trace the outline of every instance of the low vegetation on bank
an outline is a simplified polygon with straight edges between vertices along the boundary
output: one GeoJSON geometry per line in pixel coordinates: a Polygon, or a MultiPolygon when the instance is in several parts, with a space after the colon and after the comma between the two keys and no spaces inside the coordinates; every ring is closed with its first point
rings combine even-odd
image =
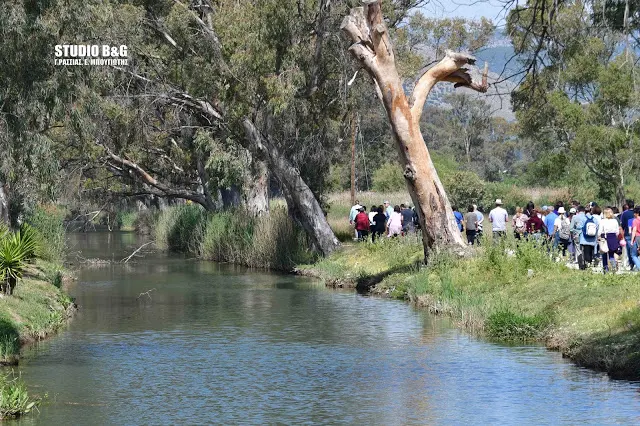
{"type": "Polygon", "coordinates": [[[203,259],[240,264],[252,267],[259,267],[290,272],[297,264],[312,262],[316,258],[309,248],[306,236],[293,222],[284,208],[274,206],[268,216],[254,217],[241,210],[212,213],[208,213],[198,205],[183,205],[165,209],[160,213],[152,226],[144,225],[144,220],[139,221],[147,228],[152,229],[157,248],[193,254],[203,259]]]}
{"type": "Polygon", "coordinates": [[[413,237],[350,245],[314,265],[300,266],[301,273],[318,276],[333,286],[357,287],[362,290],[409,301],[434,313],[449,315],[467,330],[500,340],[541,341],[571,357],[578,364],[609,372],[614,377],[640,380],[640,288],[637,275],[606,275],[572,269],[552,259],[545,250],[530,243],[515,244],[514,239],[494,246],[489,240],[476,250],[473,257],[461,257],[447,253],[433,253],[429,267],[420,266],[422,247],[413,237]]]}
{"type": "MultiPolygon", "coordinates": [[[[65,236],[62,221],[64,213],[53,207],[47,208],[38,207],[25,217],[25,221],[17,231],[11,231],[6,228],[0,230],[0,277],[4,291],[0,296],[0,364],[5,365],[17,364],[21,346],[31,342],[41,340],[62,328],[75,307],[73,300],[61,290],[62,280],[62,260],[65,248],[65,236]]],[[[16,417],[29,412],[38,401],[29,396],[26,388],[20,377],[12,374],[0,376],[0,418],[16,417]]]]}

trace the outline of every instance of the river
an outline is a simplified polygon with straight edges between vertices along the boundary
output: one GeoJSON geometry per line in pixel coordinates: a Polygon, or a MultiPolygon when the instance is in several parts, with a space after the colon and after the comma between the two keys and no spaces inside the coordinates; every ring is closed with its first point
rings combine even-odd
{"type": "MultiPolygon", "coordinates": [[[[576,367],[558,354],[537,346],[507,346],[479,340],[454,328],[446,318],[437,318],[401,302],[357,295],[353,292],[329,290],[315,280],[161,254],[147,254],[131,263],[82,268],[70,290],[80,308],[78,315],[60,335],[26,350],[19,369],[32,392],[49,395],[39,412],[25,417],[14,423],[55,425],[138,424],[235,424],[242,423],[399,425],[404,424],[459,424],[640,423],[640,384],[611,380],[605,375],[576,367]]],[[[70,235],[70,248],[85,258],[121,259],[141,244],[132,233],[88,233],[70,235]]]]}

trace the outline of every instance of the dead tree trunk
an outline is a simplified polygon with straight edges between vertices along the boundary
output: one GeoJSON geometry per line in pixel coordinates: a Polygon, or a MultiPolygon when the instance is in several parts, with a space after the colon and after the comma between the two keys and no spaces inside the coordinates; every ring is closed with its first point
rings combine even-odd
{"type": "Polygon", "coordinates": [[[271,171],[284,188],[289,206],[293,206],[296,218],[303,227],[315,249],[324,256],[328,255],[338,247],[339,243],[328,223],[323,211],[315,196],[298,171],[279,151],[277,147],[267,138],[263,137],[250,119],[244,118],[243,123],[247,141],[252,144],[252,149],[268,162],[271,171]]]}
{"type": "Polygon", "coordinates": [[[447,51],[446,56],[438,64],[424,72],[417,82],[410,98],[405,95],[401,79],[396,68],[393,50],[387,27],[383,19],[380,0],[365,0],[365,6],[351,9],[350,15],[344,18],[341,28],[352,42],[349,50],[362,67],[369,73],[375,83],[378,96],[382,101],[388,116],[399,153],[400,161],[409,192],[416,207],[422,231],[425,261],[427,261],[429,251],[435,244],[465,246],[459,231],[448,199],[434,166],[419,127],[419,123],[425,101],[432,87],[439,81],[454,82],[456,87],[463,86],[482,92],[487,91],[486,66],[481,85],[474,83],[464,66],[476,62],[472,56],[447,51]]]}

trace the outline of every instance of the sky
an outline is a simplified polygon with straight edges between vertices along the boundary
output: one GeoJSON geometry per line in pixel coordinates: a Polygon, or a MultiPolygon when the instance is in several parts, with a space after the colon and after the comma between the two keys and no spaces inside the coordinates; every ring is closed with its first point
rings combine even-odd
{"type": "Polygon", "coordinates": [[[504,20],[506,13],[503,9],[504,0],[431,0],[423,9],[423,13],[432,17],[461,17],[473,19],[477,19],[483,16],[492,20],[495,24],[500,25],[504,20]]]}

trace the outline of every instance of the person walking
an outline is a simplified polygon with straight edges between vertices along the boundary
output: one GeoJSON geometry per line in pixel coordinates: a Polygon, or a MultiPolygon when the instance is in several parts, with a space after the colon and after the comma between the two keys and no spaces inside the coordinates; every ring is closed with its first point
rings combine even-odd
{"type": "Polygon", "coordinates": [[[475,243],[477,232],[477,228],[478,218],[474,210],[474,205],[468,205],[468,212],[464,216],[464,222],[463,222],[467,239],[468,245],[474,245],[475,243]]]}
{"type": "Polygon", "coordinates": [[[527,229],[526,228],[527,222],[530,217],[523,213],[522,207],[516,207],[516,212],[513,218],[513,225],[514,235],[517,240],[519,240],[524,237],[526,237],[526,233],[527,229]]]}
{"type": "Polygon", "coordinates": [[[639,251],[640,245],[640,206],[636,206],[634,209],[634,219],[631,226],[631,243],[632,247],[631,254],[631,258],[636,272],[640,272],[640,255],[639,251]]]}
{"type": "Polygon", "coordinates": [[[532,211],[532,215],[526,223],[527,231],[527,235],[532,237],[535,242],[538,242],[542,240],[542,236],[546,234],[546,230],[544,222],[541,218],[541,216],[538,209],[534,208],[532,211]]]}
{"type": "Polygon", "coordinates": [[[369,235],[370,225],[369,218],[366,212],[366,206],[361,206],[360,210],[355,219],[355,228],[358,233],[358,241],[365,241],[369,235]]]}
{"type": "Polygon", "coordinates": [[[394,209],[390,204],[389,201],[384,201],[385,214],[387,218],[387,220],[390,218],[392,213],[393,213],[394,209]]]}
{"type": "Polygon", "coordinates": [[[396,205],[393,210],[387,223],[387,227],[388,237],[392,237],[394,236],[401,235],[402,231],[402,216],[400,212],[400,207],[396,205]]]}
{"type": "Polygon", "coordinates": [[[577,213],[572,217],[570,227],[572,236],[572,240],[574,245],[574,262],[579,264],[579,259],[582,254],[580,243],[580,237],[584,223],[586,219],[585,214],[585,207],[581,205],[577,207],[577,213]]]}
{"type": "Polygon", "coordinates": [[[558,216],[554,223],[554,235],[558,235],[558,242],[559,246],[562,250],[562,256],[565,257],[566,255],[567,249],[570,243],[571,235],[570,229],[571,224],[569,218],[566,217],[566,212],[564,206],[558,206],[558,216]]]}
{"type": "Polygon", "coordinates": [[[463,230],[463,221],[464,217],[463,217],[462,213],[459,212],[457,207],[453,204],[452,208],[456,222],[457,225],[460,232],[464,231],[463,230]]]}
{"type": "Polygon", "coordinates": [[[374,204],[374,206],[372,206],[368,214],[369,222],[369,230],[372,237],[372,241],[373,241],[374,227],[374,217],[377,213],[377,208],[374,204]]]}
{"type": "Polygon", "coordinates": [[[631,254],[632,247],[631,240],[631,231],[632,225],[634,218],[634,210],[635,204],[633,200],[627,200],[623,207],[623,211],[620,216],[621,227],[622,227],[624,234],[624,238],[626,245],[626,252],[627,262],[630,269],[634,266],[632,261],[631,254]]]}
{"type": "Polygon", "coordinates": [[[492,225],[492,229],[494,240],[504,237],[506,234],[506,225],[508,221],[508,214],[506,210],[502,208],[502,204],[503,204],[501,199],[496,199],[495,204],[495,208],[490,211],[489,216],[489,220],[492,225]]]}
{"type": "Polygon", "coordinates": [[[478,205],[474,204],[473,203],[474,211],[477,217],[476,230],[476,235],[475,239],[478,244],[480,240],[478,240],[482,237],[483,231],[483,227],[484,217],[483,213],[478,210],[478,205]]]}
{"type": "Polygon", "coordinates": [[[414,232],[414,228],[413,217],[414,212],[409,205],[401,204],[402,226],[402,231],[404,236],[410,233],[414,232]]]}
{"type": "Polygon", "coordinates": [[[585,214],[585,220],[580,235],[580,247],[583,255],[579,259],[579,268],[583,271],[587,266],[593,265],[595,250],[597,243],[598,228],[600,220],[599,215],[595,215],[590,211],[585,214]]]}
{"type": "Polygon", "coordinates": [[[355,204],[351,207],[349,215],[349,222],[351,226],[354,226],[355,234],[355,239],[359,238],[358,237],[358,233],[356,228],[355,230],[355,219],[361,207],[359,203],[359,200],[355,200],[355,204]]]}
{"type": "Polygon", "coordinates": [[[375,242],[376,237],[381,237],[384,233],[386,228],[387,218],[384,212],[384,207],[381,205],[377,208],[376,213],[373,217],[372,234],[372,242],[376,243],[375,242]]]}
{"type": "Polygon", "coordinates": [[[556,239],[557,235],[555,231],[555,222],[558,217],[554,210],[554,206],[547,206],[547,214],[545,217],[545,224],[548,233],[547,238],[547,242],[550,243],[552,248],[555,249],[557,246],[557,241],[556,239]]]}
{"type": "Polygon", "coordinates": [[[620,227],[611,208],[606,208],[604,211],[604,219],[601,220],[598,229],[598,234],[602,240],[606,241],[606,245],[605,250],[600,250],[602,257],[603,270],[605,272],[614,270],[616,266],[615,254],[618,250],[619,244],[618,236],[620,231],[620,227]]]}

